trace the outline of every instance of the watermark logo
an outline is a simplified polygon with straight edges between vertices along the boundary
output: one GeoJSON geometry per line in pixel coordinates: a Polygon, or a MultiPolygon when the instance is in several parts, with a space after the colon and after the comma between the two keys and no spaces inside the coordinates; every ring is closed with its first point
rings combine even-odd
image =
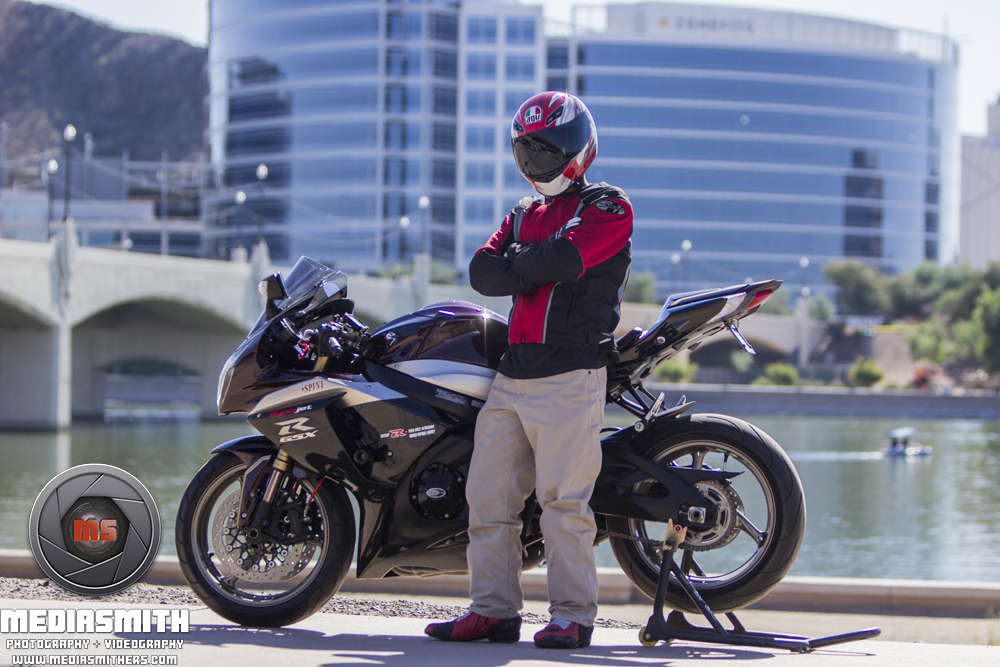
{"type": "Polygon", "coordinates": [[[86,464],[64,471],[51,480],[37,496],[31,511],[28,528],[30,548],[39,567],[57,584],[71,591],[85,595],[104,595],[121,591],[136,582],[149,569],[158,550],[161,533],[160,519],[154,500],[143,484],[129,473],[116,467],[102,464],[86,464]]]}

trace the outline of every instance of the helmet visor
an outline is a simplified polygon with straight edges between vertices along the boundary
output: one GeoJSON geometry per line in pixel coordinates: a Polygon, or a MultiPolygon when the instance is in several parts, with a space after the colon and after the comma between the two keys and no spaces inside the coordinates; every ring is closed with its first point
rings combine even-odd
{"type": "Polygon", "coordinates": [[[533,181],[545,183],[551,181],[560,175],[570,161],[582,150],[586,147],[591,135],[589,117],[585,114],[580,114],[568,123],[532,132],[512,139],[512,147],[516,163],[522,174],[533,181]]]}

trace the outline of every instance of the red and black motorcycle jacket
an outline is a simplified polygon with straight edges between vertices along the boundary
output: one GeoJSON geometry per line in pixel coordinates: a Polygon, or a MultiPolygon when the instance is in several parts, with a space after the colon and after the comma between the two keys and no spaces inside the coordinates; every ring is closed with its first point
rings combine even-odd
{"type": "Polygon", "coordinates": [[[470,285],[485,296],[513,296],[514,301],[509,320],[509,340],[512,347],[501,363],[500,371],[512,377],[541,377],[579,368],[598,368],[618,358],[613,335],[620,319],[620,304],[631,262],[632,207],[623,190],[599,182],[557,197],[524,198],[502,223],[500,228],[470,261],[470,285]],[[518,359],[531,362],[532,368],[516,368],[518,359]]]}

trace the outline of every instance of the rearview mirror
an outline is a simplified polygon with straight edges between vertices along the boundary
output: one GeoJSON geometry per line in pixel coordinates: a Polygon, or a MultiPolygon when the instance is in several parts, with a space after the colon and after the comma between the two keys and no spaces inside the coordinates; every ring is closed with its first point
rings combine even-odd
{"type": "Polygon", "coordinates": [[[258,291],[267,299],[271,301],[284,299],[288,296],[282,281],[280,274],[274,273],[258,283],[258,291]]]}

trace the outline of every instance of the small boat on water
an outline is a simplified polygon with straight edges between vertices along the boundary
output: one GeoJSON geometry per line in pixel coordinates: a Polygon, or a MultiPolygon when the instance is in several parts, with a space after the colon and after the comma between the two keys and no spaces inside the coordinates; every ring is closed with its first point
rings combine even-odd
{"type": "Polygon", "coordinates": [[[888,446],[881,449],[881,453],[887,457],[913,457],[926,456],[932,453],[932,448],[911,440],[916,430],[911,427],[905,427],[891,431],[888,435],[890,441],[888,446]]]}

